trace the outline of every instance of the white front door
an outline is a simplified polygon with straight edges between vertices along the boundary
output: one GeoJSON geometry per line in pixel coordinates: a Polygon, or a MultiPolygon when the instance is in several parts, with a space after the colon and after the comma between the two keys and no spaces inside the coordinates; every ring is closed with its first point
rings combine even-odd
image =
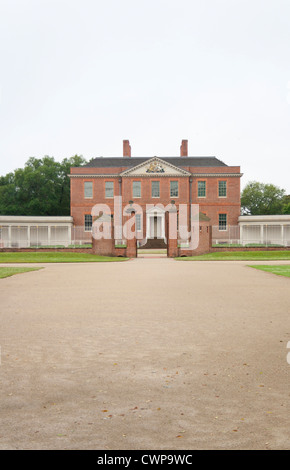
{"type": "Polygon", "coordinates": [[[164,214],[162,215],[158,214],[158,215],[149,214],[151,215],[147,218],[147,225],[148,223],[147,230],[147,238],[164,238],[165,236],[165,219],[164,214]]]}

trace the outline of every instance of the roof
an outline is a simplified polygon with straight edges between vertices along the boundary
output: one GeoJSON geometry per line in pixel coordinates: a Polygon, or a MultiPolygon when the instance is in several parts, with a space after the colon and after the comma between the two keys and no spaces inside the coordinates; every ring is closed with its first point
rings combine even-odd
{"type": "Polygon", "coordinates": [[[290,223],[290,215],[285,214],[287,215],[249,215],[239,216],[239,224],[269,224],[267,225],[284,224],[282,223],[289,225],[290,223]]]}
{"type": "Polygon", "coordinates": [[[26,224],[26,223],[39,225],[42,224],[62,224],[60,223],[69,224],[73,224],[73,217],[69,216],[12,216],[0,215],[0,225],[15,224],[19,225],[22,224],[26,224]]]}
{"type": "MultiPolygon", "coordinates": [[[[131,168],[155,157],[99,157],[92,160],[87,164],[83,167],[107,168],[114,167],[131,168]]],[[[227,165],[220,160],[215,157],[157,157],[160,159],[177,167],[227,167],[227,165]]]]}

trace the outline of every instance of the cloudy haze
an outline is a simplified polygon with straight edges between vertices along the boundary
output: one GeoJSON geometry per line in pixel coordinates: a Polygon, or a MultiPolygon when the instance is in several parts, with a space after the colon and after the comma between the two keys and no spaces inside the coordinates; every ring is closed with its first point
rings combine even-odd
{"type": "Polygon", "coordinates": [[[122,139],[130,139],[133,156],[178,156],[181,139],[189,139],[189,156],[215,156],[230,165],[240,165],[243,173],[242,186],[250,180],[276,184],[290,192],[290,26],[290,0],[80,0],[0,0],[0,141],[1,175],[23,166],[30,156],[41,158],[45,155],[53,156],[57,161],[78,153],[88,159],[99,156],[122,156],[122,139]]]}

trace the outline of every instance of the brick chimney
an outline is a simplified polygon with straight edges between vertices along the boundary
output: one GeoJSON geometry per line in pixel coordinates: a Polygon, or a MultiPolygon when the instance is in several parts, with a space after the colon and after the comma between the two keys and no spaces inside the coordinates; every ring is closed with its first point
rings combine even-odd
{"type": "Polygon", "coordinates": [[[131,147],[129,143],[129,140],[123,140],[123,157],[131,157],[131,147]]]}
{"type": "Polygon", "coordinates": [[[188,140],[182,140],[180,148],[180,156],[183,157],[187,157],[188,155],[188,140]]]}

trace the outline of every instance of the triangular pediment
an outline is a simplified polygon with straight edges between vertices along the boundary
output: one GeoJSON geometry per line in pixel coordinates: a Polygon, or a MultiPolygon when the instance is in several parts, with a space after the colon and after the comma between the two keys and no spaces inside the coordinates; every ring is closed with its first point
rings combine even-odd
{"type": "Polygon", "coordinates": [[[159,214],[163,215],[165,212],[164,206],[162,204],[160,205],[157,204],[155,205],[154,206],[153,203],[151,208],[149,204],[149,206],[146,210],[146,214],[155,214],[153,215],[159,214]]]}
{"type": "Polygon", "coordinates": [[[187,171],[177,167],[157,157],[152,158],[147,160],[139,165],[124,171],[120,174],[123,177],[156,177],[188,176],[192,175],[187,171]]]}

